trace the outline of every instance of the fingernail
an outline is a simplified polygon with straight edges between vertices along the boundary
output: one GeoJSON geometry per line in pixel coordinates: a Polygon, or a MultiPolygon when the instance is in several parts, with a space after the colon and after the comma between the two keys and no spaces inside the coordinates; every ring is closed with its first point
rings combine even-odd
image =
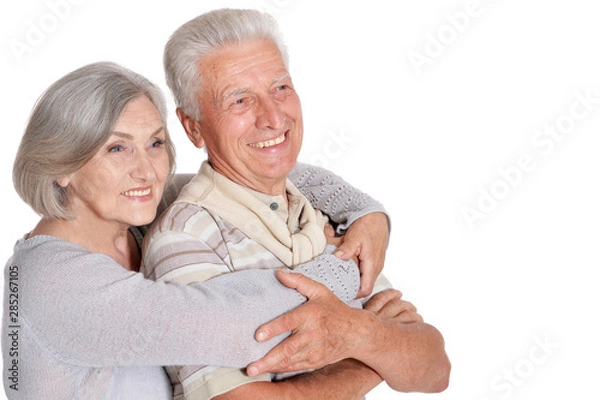
{"type": "Polygon", "coordinates": [[[258,368],[254,366],[249,366],[246,371],[248,375],[252,377],[258,375],[258,368]]]}
{"type": "Polygon", "coordinates": [[[256,335],[256,340],[259,341],[264,341],[266,339],[267,335],[268,334],[264,331],[258,331],[256,335]]]}

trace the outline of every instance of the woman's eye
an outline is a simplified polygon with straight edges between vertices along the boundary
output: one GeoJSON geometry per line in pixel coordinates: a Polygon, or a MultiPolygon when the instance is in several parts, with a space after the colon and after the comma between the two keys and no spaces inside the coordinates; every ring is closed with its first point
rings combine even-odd
{"type": "Polygon", "coordinates": [[[165,143],[165,141],[163,140],[158,140],[153,143],[152,147],[157,148],[162,147],[165,143]]]}
{"type": "Polygon", "coordinates": [[[119,146],[114,146],[109,148],[109,152],[115,152],[113,153],[122,152],[124,150],[123,146],[117,145],[119,146]]]}
{"type": "Polygon", "coordinates": [[[245,98],[239,98],[241,99],[237,99],[234,103],[235,104],[241,104],[245,103],[245,98]]]}

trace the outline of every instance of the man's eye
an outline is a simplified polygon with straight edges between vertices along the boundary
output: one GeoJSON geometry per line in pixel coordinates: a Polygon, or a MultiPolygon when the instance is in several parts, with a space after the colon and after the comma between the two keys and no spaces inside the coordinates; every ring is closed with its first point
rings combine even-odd
{"type": "Polygon", "coordinates": [[[230,109],[233,112],[241,112],[246,110],[254,103],[254,98],[250,95],[242,95],[242,97],[234,97],[226,103],[226,108],[230,109]]]}

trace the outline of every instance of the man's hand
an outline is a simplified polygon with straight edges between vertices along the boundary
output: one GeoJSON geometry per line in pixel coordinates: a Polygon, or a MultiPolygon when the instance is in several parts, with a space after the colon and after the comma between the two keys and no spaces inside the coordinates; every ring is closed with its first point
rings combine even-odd
{"type": "Polygon", "coordinates": [[[367,303],[363,309],[373,312],[378,318],[391,322],[400,322],[404,323],[417,322],[423,322],[423,319],[421,315],[417,313],[416,307],[411,303],[401,299],[402,293],[395,289],[388,289],[374,295],[367,303]]]}
{"type": "Polygon", "coordinates": [[[261,359],[249,365],[246,371],[251,377],[266,372],[286,372],[313,369],[337,362],[349,357],[352,351],[359,345],[363,337],[368,333],[364,331],[368,324],[362,323],[364,311],[351,308],[342,302],[324,286],[300,274],[280,270],[276,273],[278,278],[285,286],[295,289],[308,298],[308,302],[262,326],[257,330],[256,339],[261,342],[292,330],[292,335],[274,348],[261,359]]]}
{"type": "Polygon", "coordinates": [[[376,280],[384,266],[385,257],[389,236],[389,228],[388,219],[386,215],[382,213],[370,213],[358,219],[352,223],[344,236],[340,238],[337,245],[338,251],[334,254],[342,259],[347,260],[354,256],[358,258],[358,264],[361,274],[361,286],[356,298],[364,297],[371,294],[376,280]]]}
{"type": "Polygon", "coordinates": [[[287,372],[318,368],[350,358],[358,360],[375,371],[392,389],[405,392],[417,391],[428,392],[438,392],[447,388],[450,364],[444,349],[443,337],[433,326],[420,322],[412,305],[399,299],[397,293],[386,291],[381,295],[374,297],[375,301],[366,310],[351,308],[339,300],[324,286],[300,274],[279,270],[276,276],[286,286],[295,289],[308,298],[308,302],[260,327],[256,335],[257,341],[265,341],[292,330],[292,335],[275,347],[261,359],[249,365],[246,371],[251,377],[266,372],[287,372]],[[410,322],[399,322],[399,318],[406,319],[410,322]]]}

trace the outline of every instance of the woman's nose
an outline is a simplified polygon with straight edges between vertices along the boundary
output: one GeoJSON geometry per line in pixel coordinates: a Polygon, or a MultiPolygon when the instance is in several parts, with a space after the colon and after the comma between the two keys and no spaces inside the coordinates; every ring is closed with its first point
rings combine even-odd
{"type": "Polygon", "coordinates": [[[154,175],[154,168],[152,163],[148,155],[144,152],[137,152],[134,158],[131,173],[131,177],[138,179],[142,179],[146,180],[150,178],[154,175]]]}

